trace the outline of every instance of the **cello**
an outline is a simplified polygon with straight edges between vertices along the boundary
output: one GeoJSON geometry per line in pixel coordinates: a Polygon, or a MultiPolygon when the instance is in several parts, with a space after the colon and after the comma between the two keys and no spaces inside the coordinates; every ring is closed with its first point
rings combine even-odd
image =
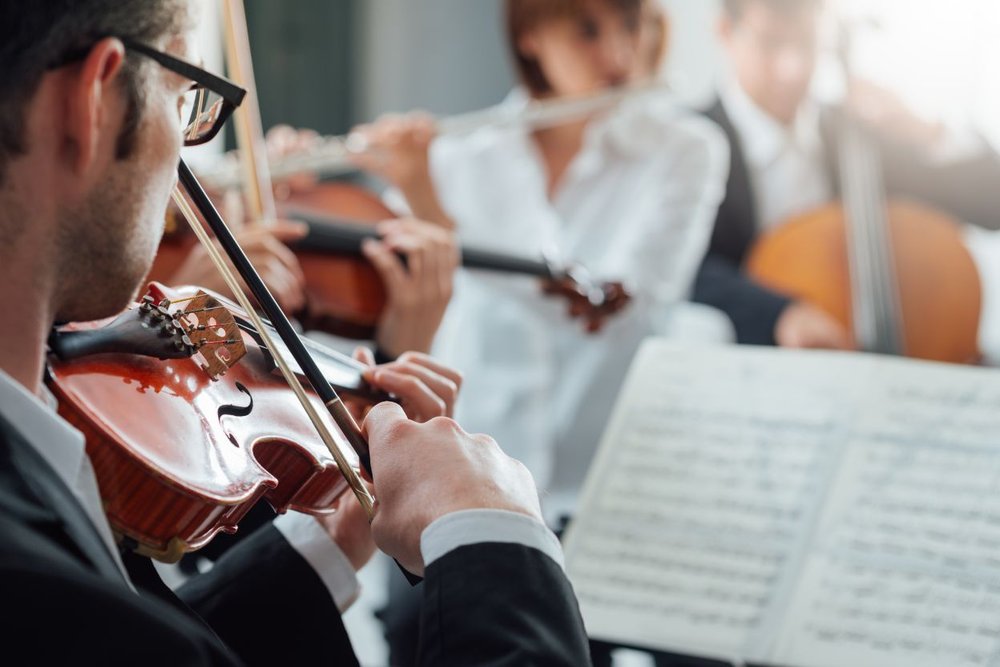
{"type": "MultiPolygon", "coordinates": [[[[878,146],[870,130],[848,112],[837,118],[837,170],[844,200],[795,218],[762,236],[752,248],[746,263],[749,274],[764,286],[815,305],[834,317],[852,334],[855,347],[863,351],[954,363],[974,363],[979,359],[978,332],[981,304],[981,288],[978,272],[963,241],[958,224],[947,215],[917,202],[887,198],[878,146]]],[[[842,36],[839,53],[845,72],[850,72],[846,31],[842,36]]]]}

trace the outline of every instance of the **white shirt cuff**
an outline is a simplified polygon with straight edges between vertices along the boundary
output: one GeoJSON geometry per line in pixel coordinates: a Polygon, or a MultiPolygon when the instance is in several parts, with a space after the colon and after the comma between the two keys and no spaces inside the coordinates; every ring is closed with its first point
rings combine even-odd
{"type": "Polygon", "coordinates": [[[298,512],[290,511],[274,519],[273,524],[295,550],[306,560],[323,582],[341,613],[345,612],[357,598],[360,592],[360,585],[355,571],[347,557],[314,517],[298,512]]]}
{"type": "Polygon", "coordinates": [[[491,509],[479,509],[454,512],[439,518],[430,524],[421,534],[421,550],[425,567],[457,548],[478,543],[513,543],[536,549],[547,555],[563,569],[564,564],[562,548],[554,533],[540,521],[521,513],[491,509]]]}

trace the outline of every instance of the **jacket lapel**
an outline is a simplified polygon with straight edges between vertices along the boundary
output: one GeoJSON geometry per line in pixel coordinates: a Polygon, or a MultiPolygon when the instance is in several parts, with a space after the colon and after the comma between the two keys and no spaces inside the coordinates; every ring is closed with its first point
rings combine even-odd
{"type": "Polygon", "coordinates": [[[717,99],[714,104],[705,111],[704,115],[716,123],[725,134],[729,144],[731,153],[730,170],[727,182],[725,197],[721,203],[716,225],[713,231],[712,248],[713,252],[721,254],[738,264],[742,262],[747,251],[759,232],[759,222],[757,217],[755,197],[750,182],[750,176],[739,136],[721,101],[717,99]]]}

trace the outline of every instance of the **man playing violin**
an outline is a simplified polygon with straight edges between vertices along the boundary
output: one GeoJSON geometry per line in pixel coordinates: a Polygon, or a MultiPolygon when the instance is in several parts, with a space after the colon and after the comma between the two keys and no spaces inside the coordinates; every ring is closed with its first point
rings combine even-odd
{"type": "MultiPolygon", "coordinates": [[[[489,437],[468,435],[447,417],[416,423],[393,403],[373,407],[362,425],[370,443],[377,510],[369,532],[361,514],[349,501],[323,526],[312,518],[289,514],[244,540],[213,567],[173,594],[155,581],[150,568],[127,570],[115,546],[81,433],[54,414],[43,385],[47,337],[54,322],[99,320],[123,309],[135,296],[155,252],[183,138],[179,109],[192,84],[218,81],[191,65],[188,0],[53,0],[34,4],[1,0],[0,11],[0,296],[6,312],[0,323],[0,569],[4,606],[2,630],[6,658],[32,664],[135,662],[172,665],[356,663],[337,610],[349,602],[343,576],[371,555],[371,541],[426,580],[422,660],[425,664],[534,663],[577,665],[588,662],[585,635],[571,588],[562,572],[558,544],[542,523],[535,486],[523,466],[505,456],[489,437]]],[[[431,393],[439,398],[437,415],[450,412],[459,377],[425,357],[415,357],[410,367],[376,368],[369,378],[378,387],[385,372],[406,375],[403,403],[412,409],[431,393]]]]}
{"type": "MultiPolygon", "coordinates": [[[[723,310],[733,322],[739,342],[813,348],[843,348],[851,344],[847,330],[823,310],[760,285],[745,273],[741,266],[754,240],[763,232],[830,201],[837,193],[834,126],[843,109],[821,108],[809,96],[818,56],[824,0],[725,0],[718,31],[728,70],[716,101],[705,113],[727,133],[733,151],[726,196],[720,207],[709,251],[696,281],[693,299],[723,310]]],[[[981,140],[955,137],[942,126],[917,117],[892,95],[868,83],[853,81],[850,86],[846,108],[873,129],[879,145],[888,194],[916,197],[974,225],[995,229],[995,201],[990,195],[1000,175],[1000,161],[981,140]]]]}

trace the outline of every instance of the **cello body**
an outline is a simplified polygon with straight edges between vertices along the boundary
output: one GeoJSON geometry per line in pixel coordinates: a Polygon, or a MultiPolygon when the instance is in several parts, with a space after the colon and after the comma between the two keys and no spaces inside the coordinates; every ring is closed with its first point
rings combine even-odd
{"type": "MultiPolygon", "coordinates": [[[[981,306],[981,287],[977,270],[963,242],[959,226],[945,214],[913,202],[893,200],[886,205],[887,237],[891,245],[891,262],[896,284],[904,355],[915,358],[956,363],[975,363],[979,356],[977,340],[981,306]]],[[[848,216],[843,205],[833,204],[794,219],[761,237],[747,259],[747,270],[755,280],[774,290],[816,305],[837,319],[852,333],[855,329],[848,216]]]]}

